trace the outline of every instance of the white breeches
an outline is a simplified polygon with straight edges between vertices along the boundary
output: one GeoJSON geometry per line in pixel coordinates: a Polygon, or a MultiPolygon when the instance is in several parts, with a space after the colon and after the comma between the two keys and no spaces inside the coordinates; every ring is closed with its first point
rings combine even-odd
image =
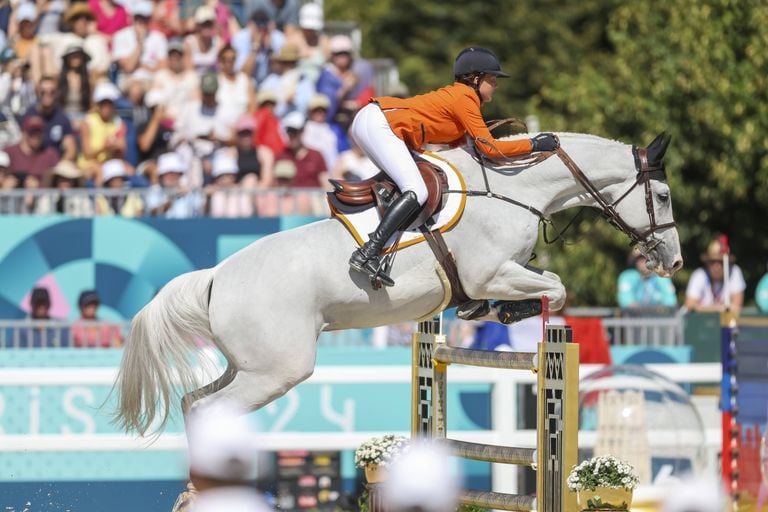
{"type": "Polygon", "coordinates": [[[408,147],[392,130],[381,108],[375,103],[369,103],[358,112],[353,121],[351,128],[351,134],[357,144],[377,166],[389,175],[397,185],[401,192],[412,191],[416,194],[419,204],[422,205],[426,202],[428,193],[424,182],[408,147]]]}

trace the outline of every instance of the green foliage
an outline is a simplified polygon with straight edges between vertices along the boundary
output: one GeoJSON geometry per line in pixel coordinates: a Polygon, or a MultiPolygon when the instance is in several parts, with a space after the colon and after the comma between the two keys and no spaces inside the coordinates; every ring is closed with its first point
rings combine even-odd
{"type": "MultiPolygon", "coordinates": [[[[617,0],[583,0],[575,3],[552,0],[487,0],[483,2],[392,0],[363,1],[325,0],[328,19],[358,20],[363,31],[365,55],[373,57],[391,57],[398,62],[401,78],[415,94],[449,83],[454,55],[467,45],[483,45],[493,49],[513,77],[500,85],[493,102],[484,108],[485,117],[539,115],[542,129],[591,133],[644,146],[663,129],[673,136],[666,161],[686,267],[674,280],[680,294],[709,239],[722,231],[730,236],[732,248],[750,285],[747,300],[768,259],[768,238],[761,222],[768,217],[768,66],[768,10],[760,0],[713,0],[708,2],[639,0],[630,3],[617,0]]],[[[538,247],[540,261],[562,276],[568,289],[575,293],[574,305],[615,305],[615,280],[627,257],[627,240],[602,221],[593,219],[579,224],[573,234],[581,241],[560,247],[538,247]]]]}

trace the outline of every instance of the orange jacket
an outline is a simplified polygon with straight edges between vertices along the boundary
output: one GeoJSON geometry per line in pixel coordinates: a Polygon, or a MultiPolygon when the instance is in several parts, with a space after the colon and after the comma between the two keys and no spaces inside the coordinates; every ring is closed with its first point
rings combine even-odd
{"type": "Polygon", "coordinates": [[[378,97],[374,99],[381,107],[394,133],[412,149],[419,150],[427,143],[457,145],[462,143],[465,134],[469,134],[476,143],[481,152],[492,158],[530,153],[533,147],[528,139],[509,141],[499,141],[494,139],[484,122],[480,109],[480,100],[474,89],[462,83],[457,82],[451,85],[420,95],[405,99],[390,97],[378,97]],[[488,141],[493,145],[482,142],[478,138],[488,141]]]}

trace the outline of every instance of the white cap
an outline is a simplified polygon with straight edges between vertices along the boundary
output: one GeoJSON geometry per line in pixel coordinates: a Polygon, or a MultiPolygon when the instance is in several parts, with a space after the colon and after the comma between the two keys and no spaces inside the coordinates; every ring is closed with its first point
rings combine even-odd
{"type": "Polygon", "coordinates": [[[185,173],[185,167],[179,155],[174,152],[170,152],[160,155],[157,161],[157,172],[158,176],[166,174],[170,172],[185,173]]]}
{"type": "Polygon", "coordinates": [[[209,21],[216,21],[216,15],[215,11],[211,6],[207,5],[200,5],[196,10],[194,16],[195,23],[200,24],[209,21]]]}
{"type": "Polygon", "coordinates": [[[107,161],[102,164],[102,183],[106,184],[110,179],[118,177],[126,177],[126,169],[123,161],[118,159],[112,159],[107,161]]]}
{"type": "Polygon", "coordinates": [[[9,167],[10,163],[10,159],[8,154],[4,151],[0,150],[0,167],[9,167]]]}
{"type": "Polygon", "coordinates": [[[448,452],[443,448],[433,443],[418,443],[410,446],[407,451],[398,457],[391,466],[384,498],[387,505],[386,509],[394,512],[415,509],[439,512],[453,510],[457,507],[460,484],[459,473],[455,463],[450,460],[448,452]]]}
{"type": "Polygon", "coordinates": [[[93,99],[94,99],[94,103],[98,103],[102,101],[110,101],[114,102],[120,97],[120,93],[118,89],[115,85],[110,82],[100,82],[95,87],[93,99]]]}
{"type": "Polygon", "coordinates": [[[215,178],[225,174],[237,174],[239,170],[237,162],[231,155],[218,153],[214,156],[212,164],[212,176],[215,178]]]}
{"type": "Polygon", "coordinates": [[[324,25],[324,20],[322,7],[318,4],[313,2],[309,2],[302,6],[299,11],[299,26],[303,29],[321,31],[324,25]]]}
{"type": "Polygon", "coordinates": [[[297,111],[293,111],[288,114],[282,119],[282,125],[285,130],[290,128],[294,129],[299,130],[303,129],[305,122],[305,116],[301,112],[297,111]]]}
{"type": "Polygon", "coordinates": [[[37,10],[35,4],[32,2],[27,1],[19,4],[16,9],[16,19],[18,22],[25,21],[35,21],[37,17],[37,10]]]}
{"type": "Polygon", "coordinates": [[[153,10],[153,4],[148,0],[141,0],[132,2],[128,7],[129,11],[132,16],[141,16],[149,18],[152,16],[153,10]]]}
{"type": "Polygon", "coordinates": [[[232,402],[220,400],[193,409],[188,418],[187,425],[187,437],[189,452],[189,463],[191,471],[199,475],[222,480],[243,481],[252,478],[257,466],[258,445],[255,433],[250,427],[246,411],[232,402]]]}
{"type": "Polygon", "coordinates": [[[330,53],[338,53],[345,52],[352,53],[354,48],[352,41],[349,36],[343,35],[336,35],[331,38],[330,43],[330,53]]]}

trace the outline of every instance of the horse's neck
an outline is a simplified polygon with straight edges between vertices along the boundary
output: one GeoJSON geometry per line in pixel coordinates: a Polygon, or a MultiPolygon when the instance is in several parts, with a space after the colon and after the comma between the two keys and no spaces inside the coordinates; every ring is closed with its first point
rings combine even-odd
{"type": "MultiPolygon", "coordinates": [[[[594,200],[576,180],[559,157],[553,154],[550,158],[532,167],[514,172],[502,165],[497,172],[489,168],[487,175],[493,192],[500,193],[531,206],[547,215],[565,209],[578,206],[595,206],[594,200]]],[[[560,134],[562,146],[564,150],[594,185],[610,197],[612,185],[622,184],[632,177],[634,166],[630,146],[590,135],[560,134]]],[[[481,190],[485,188],[484,179],[476,163],[471,172],[466,175],[468,186],[473,189],[481,190]]]]}

